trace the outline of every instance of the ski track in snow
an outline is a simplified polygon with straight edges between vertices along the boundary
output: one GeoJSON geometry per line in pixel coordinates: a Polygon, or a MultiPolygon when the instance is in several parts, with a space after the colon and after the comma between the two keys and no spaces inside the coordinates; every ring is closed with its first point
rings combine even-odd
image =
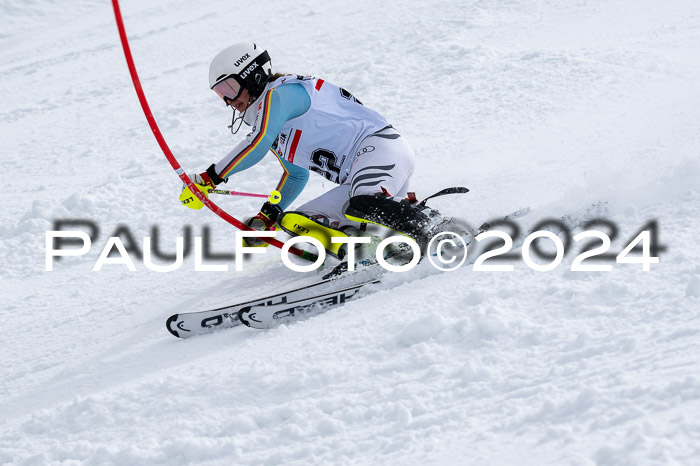
{"type": "MultiPolygon", "coordinates": [[[[130,82],[109,2],[82,0],[72,2],[0,0],[0,134],[6,171],[0,227],[0,275],[3,305],[0,311],[0,464],[700,464],[700,253],[696,244],[700,223],[700,87],[700,5],[691,1],[477,1],[464,3],[360,2],[232,4],[219,1],[123,2],[122,11],[145,92],[165,138],[185,170],[203,170],[244,136],[228,134],[229,114],[205,85],[209,60],[220,48],[240,40],[254,40],[269,48],[275,70],[319,76],[342,85],[368,105],[384,113],[414,146],[419,161],[413,186],[422,197],[449,185],[469,186],[469,195],[437,199],[431,204],[474,225],[526,206],[533,211],[518,221],[525,232],[543,218],[562,218],[573,226],[600,215],[617,223],[621,233],[610,250],[618,253],[648,220],[657,219],[665,251],[649,273],[632,264],[614,264],[612,272],[571,273],[572,253],[552,272],[538,273],[518,261],[509,273],[473,272],[470,267],[438,275],[424,262],[406,277],[393,273],[364,297],[329,312],[265,332],[237,328],[187,340],[174,340],[163,327],[169,314],[220,306],[299,284],[299,276],[283,267],[275,250],[247,262],[243,271],[195,273],[191,255],[176,273],[152,273],[137,259],[135,273],[115,264],[90,272],[108,236],[122,224],[138,243],[158,225],[162,250],[172,253],[175,239],[189,225],[196,237],[209,225],[214,252],[232,252],[234,231],[210,212],[183,210],[176,199],[181,186],[152,138],[130,82]],[[45,272],[45,234],[58,218],[96,221],[101,230],[88,255],[54,262],[54,272],[45,272]]],[[[227,189],[264,192],[276,186],[280,171],[272,158],[228,183],[227,189]]],[[[256,199],[215,199],[237,219],[256,213],[256,199]]],[[[332,187],[315,176],[295,206],[332,187]]]]}

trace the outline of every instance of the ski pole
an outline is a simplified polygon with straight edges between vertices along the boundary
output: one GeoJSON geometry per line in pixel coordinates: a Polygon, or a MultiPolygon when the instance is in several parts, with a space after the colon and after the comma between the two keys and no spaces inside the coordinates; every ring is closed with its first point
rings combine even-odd
{"type": "Polygon", "coordinates": [[[256,197],[260,198],[264,198],[268,199],[270,203],[275,204],[279,203],[281,200],[281,194],[278,190],[273,190],[269,195],[261,194],[232,191],[220,189],[213,189],[209,191],[209,194],[218,194],[236,196],[256,197]]]}

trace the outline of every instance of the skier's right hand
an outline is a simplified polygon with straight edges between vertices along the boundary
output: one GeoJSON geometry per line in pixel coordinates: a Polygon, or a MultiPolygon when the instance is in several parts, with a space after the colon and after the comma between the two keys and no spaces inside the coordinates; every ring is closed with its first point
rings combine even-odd
{"type": "MultiPolygon", "coordinates": [[[[215,189],[217,184],[224,181],[218,176],[214,170],[214,164],[204,172],[194,175],[189,175],[190,179],[207,198],[211,190],[215,189]]],[[[186,207],[197,210],[201,209],[204,205],[202,201],[185,185],[181,194],[179,197],[181,203],[186,207]]]]}

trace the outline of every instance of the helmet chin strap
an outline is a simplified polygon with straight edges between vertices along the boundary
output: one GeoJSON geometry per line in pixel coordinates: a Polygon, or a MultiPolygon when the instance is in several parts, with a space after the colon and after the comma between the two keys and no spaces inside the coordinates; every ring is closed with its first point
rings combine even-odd
{"type": "Polygon", "coordinates": [[[239,112],[239,117],[236,117],[236,111],[234,107],[233,111],[233,115],[231,124],[227,126],[231,131],[231,133],[235,135],[239,131],[241,126],[242,126],[244,115],[245,117],[245,112],[247,112],[247,108],[242,115],[239,112]],[[238,126],[234,132],[233,127],[234,126],[237,120],[239,120],[240,118],[240,122],[238,126]]]}
{"type": "Polygon", "coordinates": [[[241,127],[248,109],[251,106],[252,100],[249,98],[246,108],[243,113],[239,113],[239,117],[236,117],[236,110],[232,105],[231,107],[233,111],[233,115],[231,125],[228,125],[228,127],[231,131],[231,133],[235,135],[239,131],[241,127]],[[235,131],[234,132],[233,127],[238,119],[240,121],[235,131]]]}

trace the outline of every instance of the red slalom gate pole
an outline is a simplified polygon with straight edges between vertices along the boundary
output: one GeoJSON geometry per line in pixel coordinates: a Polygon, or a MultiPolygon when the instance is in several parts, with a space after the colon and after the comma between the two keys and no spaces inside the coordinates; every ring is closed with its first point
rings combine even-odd
{"type": "MultiPolygon", "coordinates": [[[[148,104],[133,60],[123,22],[118,0],[112,0],[113,8],[121,42],[133,84],[144,113],[156,140],[170,164],[182,181],[198,199],[214,213],[238,229],[246,231],[256,231],[238,220],[220,208],[197,188],[184,171],[169,148],[162,134],[159,129],[148,104]]],[[[291,246],[289,251],[293,254],[310,261],[315,262],[318,257],[314,254],[291,246]]],[[[280,249],[285,245],[276,239],[260,237],[261,240],[280,249]]]]}

